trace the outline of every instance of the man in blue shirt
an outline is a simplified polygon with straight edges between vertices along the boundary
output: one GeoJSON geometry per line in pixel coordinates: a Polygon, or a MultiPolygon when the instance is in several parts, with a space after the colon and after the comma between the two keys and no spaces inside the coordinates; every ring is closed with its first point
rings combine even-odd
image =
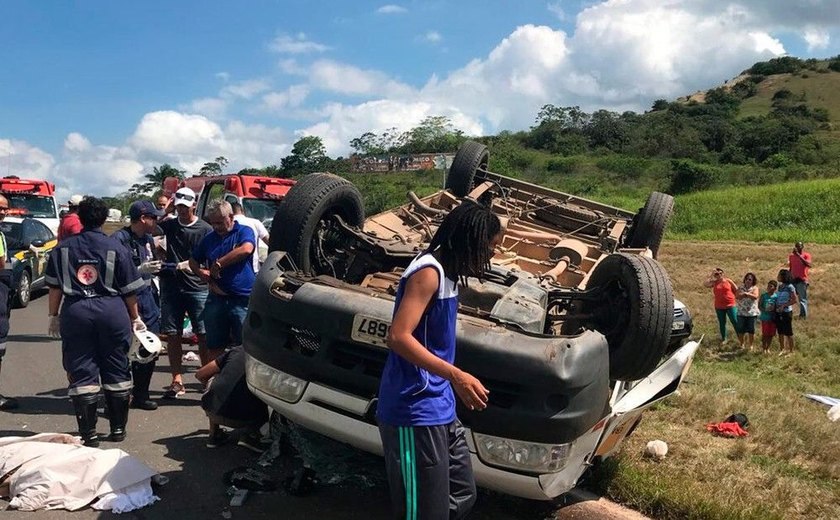
{"type": "Polygon", "coordinates": [[[208,203],[207,218],[214,231],[204,237],[200,243],[194,248],[190,263],[191,270],[208,283],[210,289],[205,306],[205,324],[207,335],[207,346],[211,361],[219,356],[231,342],[236,345],[242,344],[242,327],[247,311],[248,300],[256,277],[251,259],[256,246],[255,236],[252,230],[234,221],[231,205],[227,201],[215,200],[208,203]]]}

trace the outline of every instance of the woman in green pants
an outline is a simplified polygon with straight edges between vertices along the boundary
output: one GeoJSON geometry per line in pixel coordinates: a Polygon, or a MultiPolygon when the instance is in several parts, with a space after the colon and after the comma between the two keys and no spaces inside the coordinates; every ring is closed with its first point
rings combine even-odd
{"type": "Polygon", "coordinates": [[[721,344],[725,344],[727,340],[726,320],[728,318],[736,332],[738,331],[737,319],[736,293],[738,289],[737,285],[730,279],[725,277],[723,269],[717,267],[710,275],[704,283],[704,286],[713,289],[716,313],[719,325],[721,340],[721,344]]]}

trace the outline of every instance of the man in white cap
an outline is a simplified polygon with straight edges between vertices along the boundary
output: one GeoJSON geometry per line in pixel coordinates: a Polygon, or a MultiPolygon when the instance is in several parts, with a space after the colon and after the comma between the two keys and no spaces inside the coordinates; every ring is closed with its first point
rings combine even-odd
{"type": "Polygon", "coordinates": [[[167,335],[167,350],[173,382],[164,394],[164,398],[176,398],[186,394],[182,378],[182,346],[183,322],[185,314],[189,316],[193,331],[198,338],[199,356],[203,365],[209,362],[204,325],[204,308],[208,293],[208,284],[190,270],[189,261],[192,251],[213,228],[195,215],[196,193],[186,186],[176,190],[173,203],[178,217],[158,223],[166,238],[166,265],[174,266],[170,269],[164,269],[159,272],[161,304],[161,333],[167,335]]]}
{"type": "Polygon", "coordinates": [[[79,205],[83,199],[82,195],[75,194],[71,196],[68,202],[68,212],[61,220],[58,230],[57,237],[59,241],[67,237],[75,235],[81,232],[83,228],[78,215],[78,209],[79,205]]]}

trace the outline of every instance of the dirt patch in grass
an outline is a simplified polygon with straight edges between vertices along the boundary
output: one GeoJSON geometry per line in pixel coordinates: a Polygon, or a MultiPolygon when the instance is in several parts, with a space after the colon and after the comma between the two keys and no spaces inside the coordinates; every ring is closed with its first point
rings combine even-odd
{"type": "Polygon", "coordinates": [[[805,246],[815,259],[810,291],[811,315],[807,321],[795,320],[796,354],[779,358],[777,342],[771,355],[743,352],[732,344],[720,345],[710,290],[701,286],[710,269],[720,266],[737,282],[748,270],[755,273],[763,286],[786,263],[792,244],[756,243],[665,242],[660,257],[671,276],[677,297],[686,303],[694,315],[696,336],[706,336],[693,366],[678,395],[667,400],[648,413],[632,437],[626,441],[618,463],[607,463],[600,473],[601,485],[611,497],[656,518],[740,519],[753,518],[840,519],[840,423],[831,423],[826,416],[827,407],[802,397],[805,392],[840,397],[840,292],[840,246],[805,246]],[[728,439],[711,436],[704,428],[707,423],[718,422],[734,412],[744,412],[751,421],[749,438],[728,439]],[[670,448],[668,457],[660,463],[641,457],[646,443],[654,438],[667,441],[670,448]]]}

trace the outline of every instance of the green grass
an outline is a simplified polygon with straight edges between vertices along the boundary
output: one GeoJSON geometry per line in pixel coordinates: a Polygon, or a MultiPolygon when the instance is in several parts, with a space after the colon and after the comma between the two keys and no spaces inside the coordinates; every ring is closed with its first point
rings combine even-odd
{"type": "Polygon", "coordinates": [[[840,179],[823,179],[817,180],[792,182],[754,187],[742,187],[702,192],[677,197],[675,217],[669,229],[668,237],[674,239],[771,241],[776,242],[793,242],[802,240],[813,243],[835,244],[840,242],[840,179]]]}
{"type": "Polygon", "coordinates": [[[732,344],[719,345],[711,291],[701,285],[710,268],[721,265],[732,279],[740,279],[746,271],[754,271],[762,282],[773,277],[789,251],[790,244],[737,242],[665,241],[659,257],[669,273],[677,296],[693,311],[696,337],[706,336],[680,392],[646,413],[641,424],[623,446],[618,459],[601,467],[594,482],[598,491],[658,519],[683,519],[730,520],[775,518],[832,519],[840,517],[840,437],[837,424],[827,421],[827,407],[804,398],[804,392],[840,397],[840,341],[837,337],[836,317],[840,311],[840,295],[834,290],[840,282],[836,259],[840,258],[840,245],[810,245],[815,261],[810,297],[812,316],[806,321],[794,321],[797,350],[793,356],[777,357],[778,343],[774,343],[771,355],[743,351],[732,344]],[[743,412],[750,418],[750,435],[742,439],[728,439],[710,436],[703,425],[720,421],[734,412],[743,412]],[[660,438],[669,444],[669,455],[658,463],[642,456],[646,442],[660,438]]]}
{"type": "Polygon", "coordinates": [[[824,108],[828,110],[830,121],[836,124],[840,123],[840,78],[840,73],[835,72],[819,73],[812,71],[804,71],[797,74],[783,74],[768,76],[765,80],[758,84],[758,92],[753,96],[742,101],[738,117],[758,116],[768,114],[771,108],[773,94],[780,90],[787,89],[795,96],[803,96],[808,105],[815,108],[824,108]]]}

